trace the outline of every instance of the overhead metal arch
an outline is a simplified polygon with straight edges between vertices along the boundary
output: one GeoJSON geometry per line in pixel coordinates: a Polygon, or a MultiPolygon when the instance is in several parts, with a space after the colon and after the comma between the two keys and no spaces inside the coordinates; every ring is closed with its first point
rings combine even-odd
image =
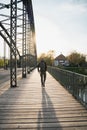
{"type": "MultiPolygon", "coordinates": [[[[13,43],[15,46],[15,43],[5,28],[0,21],[0,26],[5,33],[6,33],[9,38],[10,41],[11,38],[13,43]]],[[[0,31],[0,34],[9,46],[11,49],[11,45],[10,42],[7,40],[6,39],[4,35],[3,36],[2,31],[0,31]]],[[[16,49],[17,53],[19,56],[20,58],[20,54],[17,48],[16,49]]],[[[12,51],[14,52],[13,48],[12,51]]]]}
{"type": "MultiPolygon", "coordinates": [[[[2,33],[0,30],[0,33],[1,37],[5,40],[9,47],[10,49],[10,43],[7,39],[2,33]]],[[[12,50],[15,55],[13,48],[12,50]]]]}

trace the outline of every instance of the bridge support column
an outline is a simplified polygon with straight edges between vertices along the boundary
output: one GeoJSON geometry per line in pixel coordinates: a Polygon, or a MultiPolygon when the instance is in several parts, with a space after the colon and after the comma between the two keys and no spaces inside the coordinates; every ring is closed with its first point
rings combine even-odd
{"type": "Polygon", "coordinates": [[[17,0],[11,0],[11,14],[10,29],[10,35],[11,37],[10,41],[11,45],[10,50],[10,86],[12,87],[16,87],[17,85],[17,75],[16,77],[17,73],[16,70],[17,66],[16,51],[16,42],[17,28],[17,0]],[[14,40],[15,46],[13,43],[14,40]],[[12,50],[14,50],[14,54],[13,51],[12,50]]]}
{"type": "Polygon", "coordinates": [[[26,78],[26,72],[27,74],[26,69],[26,68],[27,64],[26,66],[27,61],[26,63],[27,58],[26,60],[27,56],[26,58],[26,9],[24,3],[23,6],[23,33],[22,46],[22,78],[26,78]]]}

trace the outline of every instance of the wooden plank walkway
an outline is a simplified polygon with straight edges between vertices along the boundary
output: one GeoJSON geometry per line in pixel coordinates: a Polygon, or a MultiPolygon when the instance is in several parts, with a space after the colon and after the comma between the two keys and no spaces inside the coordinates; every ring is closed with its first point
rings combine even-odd
{"type": "Polygon", "coordinates": [[[36,71],[38,70],[34,70],[26,79],[20,79],[18,82],[18,87],[14,88],[7,88],[9,89],[3,88],[3,93],[0,93],[0,130],[15,130],[13,129],[20,130],[67,130],[87,130],[87,110],[77,101],[72,97],[72,95],[67,92],[48,72],[47,75],[46,87],[41,87],[40,81],[40,77],[38,72],[36,71]]]}

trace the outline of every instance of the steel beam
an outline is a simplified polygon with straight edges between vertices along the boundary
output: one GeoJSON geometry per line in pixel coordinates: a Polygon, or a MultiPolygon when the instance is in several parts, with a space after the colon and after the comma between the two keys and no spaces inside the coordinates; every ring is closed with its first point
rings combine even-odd
{"type": "Polygon", "coordinates": [[[22,78],[26,78],[26,73],[27,75],[26,70],[26,11],[24,3],[23,5],[23,33],[22,46],[22,78]]]}
{"type": "Polygon", "coordinates": [[[15,0],[11,0],[11,13],[10,28],[10,35],[11,37],[10,42],[11,46],[10,51],[10,86],[13,87],[17,87],[17,71],[16,73],[17,69],[17,65],[16,52],[17,54],[16,49],[16,41],[17,27],[16,29],[17,25],[17,0],[13,1],[15,0]],[[12,40],[13,38],[13,40],[15,44],[15,46],[12,41],[12,40]],[[14,49],[14,54],[12,50],[14,49]]]}
{"type": "Polygon", "coordinates": [[[17,53],[21,58],[22,56],[22,77],[25,78],[26,78],[27,74],[27,70],[29,73],[29,69],[26,68],[30,66],[32,66],[33,67],[36,60],[36,44],[34,40],[35,36],[34,18],[33,15],[32,0],[10,0],[10,4],[1,4],[0,2],[0,9],[10,8],[10,16],[4,14],[0,14],[1,16],[6,17],[7,17],[6,19],[2,19],[0,22],[0,28],[3,30],[0,30],[0,34],[2,37],[6,42],[9,45],[10,49],[10,86],[12,87],[16,87],[17,85],[17,53]],[[21,36],[22,44],[20,41],[20,43],[22,47],[22,55],[20,56],[19,52],[17,48],[17,41],[18,35],[19,27],[20,27],[24,28],[19,30],[21,30],[21,36]],[[23,3],[23,7],[21,8],[17,8],[18,5],[16,4],[20,3],[21,2],[23,3]],[[2,25],[4,24],[7,28],[7,24],[9,27],[9,22],[10,20],[10,24],[9,31],[10,29],[10,33],[9,35],[8,29],[4,28],[6,27],[2,25]],[[21,27],[21,23],[19,26],[19,20],[21,20],[23,21],[23,25],[21,27]],[[23,9],[23,13],[22,13],[18,12],[20,9],[21,12],[23,9]],[[23,20],[21,17],[23,14],[23,20]],[[6,35],[5,37],[4,35],[4,31],[6,35]],[[8,21],[8,23],[6,22],[5,24],[5,21],[8,21]],[[17,16],[17,11],[18,13],[18,15],[17,16]],[[27,19],[26,17],[27,14],[27,19]],[[18,25],[17,23],[18,21],[18,25]]]}
{"type": "MultiPolygon", "coordinates": [[[[10,35],[7,30],[2,24],[0,21],[0,27],[3,29],[1,30],[0,29],[0,34],[9,46],[11,49],[11,45],[13,42],[13,44],[15,47],[15,42],[10,35]],[[8,38],[9,36],[9,38],[12,42],[11,41],[10,43],[4,35],[5,33],[7,36],[8,38]],[[4,34],[2,33],[2,30],[5,32],[4,33],[4,34]]],[[[16,47],[17,53],[19,56],[20,58],[20,54],[17,48],[16,47]]],[[[14,47],[12,49],[12,50],[14,54],[14,47]]]]}

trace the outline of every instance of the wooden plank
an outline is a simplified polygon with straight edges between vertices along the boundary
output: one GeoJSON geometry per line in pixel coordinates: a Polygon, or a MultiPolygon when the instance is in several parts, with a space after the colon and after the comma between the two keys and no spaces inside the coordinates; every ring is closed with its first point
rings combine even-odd
{"type": "MultiPolygon", "coordinates": [[[[81,122],[86,122],[87,121],[87,117],[81,118],[83,117],[76,118],[78,117],[64,117],[66,118],[62,117],[64,118],[58,117],[58,119],[54,118],[56,117],[52,118],[46,118],[42,119],[44,118],[42,117],[39,118],[38,116],[39,123],[44,123],[42,122],[49,123],[54,123],[58,121],[62,123],[63,122],[78,122],[76,123],[81,122]]],[[[4,119],[0,119],[0,123],[3,124],[9,124],[12,123],[12,124],[16,123],[14,124],[18,123],[16,124],[21,123],[33,123],[37,122],[37,117],[35,118],[36,117],[29,118],[31,117],[26,118],[28,117],[25,117],[21,118],[23,117],[13,118],[11,117],[10,119],[9,116],[6,120],[6,118],[4,119]]]]}
{"type": "Polygon", "coordinates": [[[37,123],[20,123],[16,124],[18,123],[14,124],[0,124],[0,129],[6,129],[7,128],[12,129],[10,128],[17,129],[15,128],[19,129],[17,128],[22,129],[20,128],[24,129],[28,128],[29,129],[36,128],[34,129],[41,128],[61,128],[61,130],[62,130],[62,127],[69,127],[67,128],[76,127],[87,127],[87,122],[81,122],[83,123],[79,122],[80,123],[74,122],[75,123],[71,122],[68,122],[64,123],[66,122],[62,123],[58,122],[54,123],[50,122],[52,123],[43,123],[37,122],[39,123],[35,122],[37,123]]]}

